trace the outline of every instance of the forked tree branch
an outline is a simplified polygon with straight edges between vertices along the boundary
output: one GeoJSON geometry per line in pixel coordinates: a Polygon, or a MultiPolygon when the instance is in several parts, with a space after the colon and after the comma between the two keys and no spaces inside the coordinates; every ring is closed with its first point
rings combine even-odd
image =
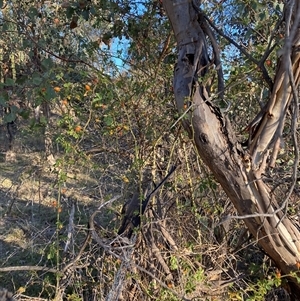
{"type": "Polygon", "coordinates": [[[268,73],[267,70],[264,65],[264,61],[258,60],[256,59],[251,55],[241,46],[235,41],[227,35],[212,22],[208,17],[204,15],[204,16],[206,20],[210,25],[218,34],[224,38],[238,49],[242,54],[246,56],[249,60],[250,61],[256,65],[261,69],[263,77],[265,80],[267,84],[270,89],[271,90],[273,86],[273,82],[268,73]]]}
{"type": "MultiPolygon", "coordinates": [[[[273,92],[271,101],[265,108],[268,113],[262,114],[261,120],[257,120],[259,130],[254,138],[256,143],[251,145],[253,150],[250,154],[246,154],[237,141],[229,121],[221,113],[209,100],[210,96],[205,89],[202,79],[209,75],[204,67],[208,56],[205,35],[195,15],[199,13],[189,0],[176,1],[172,0],[164,0],[164,6],[173,28],[178,47],[178,58],[174,74],[174,90],[177,107],[180,113],[183,113],[184,104],[188,99],[191,109],[187,111],[182,119],[183,125],[193,141],[203,162],[208,166],[236,208],[241,219],[243,219],[249,230],[268,255],[272,258],[282,272],[287,274],[297,272],[296,264],[300,259],[300,233],[296,226],[284,214],[285,207],[282,203],[278,206],[273,193],[264,181],[263,174],[267,166],[268,153],[264,151],[269,147],[271,139],[276,131],[282,112],[281,108],[286,108],[287,102],[282,106],[283,81],[284,75],[283,68],[279,68],[273,88],[268,76],[265,78],[273,92]],[[269,127],[263,127],[270,122],[269,127]]],[[[299,66],[298,53],[294,52],[292,59],[292,66],[299,66]]],[[[292,67],[296,85],[298,85],[298,70],[292,67]]],[[[253,62],[259,63],[246,52],[243,53],[253,62]]],[[[295,282],[296,290],[300,295],[300,285],[295,282]]],[[[219,29],[213,28],[219,33],[219,29]]]]}

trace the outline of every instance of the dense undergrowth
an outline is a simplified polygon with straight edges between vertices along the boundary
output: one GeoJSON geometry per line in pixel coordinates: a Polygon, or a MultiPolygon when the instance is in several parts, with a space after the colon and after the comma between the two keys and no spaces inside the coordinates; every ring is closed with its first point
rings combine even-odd
{"type": "MultiPolygon", "coordinates": [[[[62,113],[54,106],[55,119],[48,122],[52,124],[55,164],[50,164],[45,157],[43,126],[36,125],[30,129],[27,122],[20,119],[15,122],[16,130],[13,149],[4,151],[1,165],[1,254],[1,285],[14,292],[16,300],[24,300],[29,296],[34,300],[56,299],[75,300],[193,300],[264,300],[266,294],[285,282],[239,220],[225,218],[235,214],[235,210],[222,190],[195,154],[192,144],[176,121],[171,104],[156,102],[154,107],[147,102],[134,106],[134,99],[122,106],[117,116],[103,115],[101,121],[96,119],[102,107],[96,109],[89,115],[78,116],[73,109],[62,113]],[[142,196],[153,189],[174,165],[178,166],[175,172],[152,199],[142,220],[141,230],[137,230],[130,241],[116,235],[122,220],[121,207],[136,192],[142,196]],[[82,126],[79,133],[62,125],[68,117],[70,111],[82,126]],[[88,237],[90,216],[93,216],[98,239],[88,237]],[[166,119],[159,118],[159,106],[170,108],[166,119]],[[111,123],[104,122],[110,116],[111,123]],[[158,114],[147,114],[150,110],[158,114]],[[8,157],[7,153],[15,154],[8,157]]],[[[81,108],[88,112],[91,108],[81,108]]],[[[2,135],[4,143],[7,136],[2,135]]]]}
{"type": "MultiPolygon", "coordinates": [[[[181,121],[184,117],[175,108],[172,80],[176,57],[175,42],[160,3],[146,3],[143,11],[135,3],[103,1],[31,1],[6,1],[1,13],[0,90],[0,278],[0,298],[8,300],[7,290],[13,292],[14,300],[66,300],[71,301],[108,300],[159,300],[163,301],[196,300],[289,300],[286,279],[262,251],[241,220],[227,217],[236,215],[235,209],[220,186],[196,153],[192,142],[182,128],[181,121]],[[122,206],[136,194],[142,199],[157,186],[174,165],[178,168],[151,199],[139,227],[130,240],[116,234],[122,222],[122,206]]],[[[219,37],[219,46],[225,53],[225,98],[231,102],[226,103],[214,96],[212,101],[221,108],[232,123],[240,142],[245,142],[249,136],[244,130],[269,96],[262,79],[261,70],[250,61],[241,57],[224,38],[219,37]]],[[[286,175],[290,173],[293,153],[290,141],[286,140],[285,150],[280,154],[275,172],[274,193],[281,196],[287,186],[286,175]]],[[[266,18],[255,23],[260,29],[247,34],[253,41],[256,56],[260,56],[272,29],[265,25],[266,18]]],[[[244,24],[255,21],[240,12],[241,21],[228,33],[234,40],[243,37],[244,24]]],[[[204,7],[214,15],[217,23],[226,17],[230,25],[235,16],[218,5],[214,8],[204,7]]],[[[209,77],[204,79],[212,94],[216,91],[215,70],[211,70],[209,77]]],[[[294,192],[289,209],[294,217],[298,209],[299,190],[294,192]]],[[[272,53],[268,59],[267,69],[272,74],[277,56],[272,53]]],[[[247,5],[237,1],[231,5],[243,12],[247,5]]],[[[261,4],[251,8],[259,15],[262,9],[261,4]]],[[[277,10],[273,17],[275,23],[279,17],[277,10]]]]}

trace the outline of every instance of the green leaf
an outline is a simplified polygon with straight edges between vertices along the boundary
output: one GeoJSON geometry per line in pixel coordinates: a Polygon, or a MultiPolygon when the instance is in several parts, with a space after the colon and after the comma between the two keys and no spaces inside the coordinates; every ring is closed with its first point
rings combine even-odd
{"type": "Polygon", "coordinates": [[[170,268],[171,270],[175,270],[178,269],[178,261],[176,257],[172,255],[171,254],[170,261],[170,268]]]}
{"type": "Polygon", "coordinates": [[[54,98],[55,98],[56,95],[54,89],[50,86],[49,85],[46,89],[45,96],[46,100],[48,100],[48,101],[54,98]]]}
{"type": "Polygon", "coordinates": [[[101,102],[102,98],[102,97],[103,96],[98,93],[96,93],[95,97],[92,101],[92,105],[93,104],[101,102]]]}
{"type": "Polygon", "coordinates": [[[68,19],[72,18],[73,15],[75,10],[73,7],[68,7],[66,11],[66,14],[67,18],[70,18],[68,19]]]}
{"type": "Polygon", "coordinates": [[[47,70],[51,69],[53,66],[53,62],[51,58],[45,58],[47,59],[42,60],[41,64],[44,69],[47,70]]]}
{"type": "Polygon", "coordinates": [[[44,98],[42,97],[37,96],[36,98],[35,96],[34,105],[36,107],[40,105],[44,102],[44,98]]]}
{"type": "Polygon", "coordinates": [[[84,19],[84,20],[88,21],[89,17],[89,10],[85,10],[81,12],[81,14],[84,19]]]}
{"type": "Polygon", "coordinates": [[[38,11],[35,7],[31,7],[29,10],[28,14],[30,18],[34,18],[38,15],[38,11]]]}
{"type": "Polygon", "coordinates": [[[30,115],[30,111],[28,110],[22,110],[17,113],[24,119],[28,119],[30,115]]]}
{"type": "Polygon", "coordinates": [[[17,106],[13,105],[10,107],[10,111],[15,114],[19,112],[19,108],[17,106]]]}
{"type": "Polygon", "coordinates": [[[267,17],[267,12],[266,11],[262,11],[259,15],[259,17],[261,21],[266,19],[267,17]]]}
{"type": "Polygon", "coordinates": [[[42,75],[38,73],[34,73],[32,77],[32,83],[35,85],[39,86],[43,81],[42,75]]]}
{"type": "Polygon", "coordinates": [[[9,26],[8,22],[4,22],[2,26],[2,31],[4,31],[4,32],[9,30],[9,26]]]}
{"type": "Polygon", "coordinates": [[[111,126],[113,122],[113,118],[110,116],[105,116],[104,118],[104,122],[106,125],[107,126],[111,126]]]}
{"type": "Polygon", "coordinates": [[[15,120],[16,118],[16,113],[12,112],[10,112],[10,113],[4,116],[4,121],[5,123],[9,123],[15,120]]]}
{"type": "Polygon", "coordinates": [[[19,85],[23,85],[28,79],[28,77],[26,76],[21,76],[16,79],[16,84],[19,85]]]}
{"type": "Polygon", "coordinates": [[[47,118],[43,115],[41,115],[40,118],[40,123],[44,125],[48,124],[47,123],[47,118]]]}
{"type": "Polygon", "coordinates": [[[5,81],[5,85],[8,86],[14,86],[15,85],[15,81],[11,78],[7,78],[5,81]]]}
{"type": "Polygon", "coordinates": [[[7,107],[8,96],[7,92],[0,94],[0,105],[4,107],[7,107]]]}
{"type": "Polygon", "coordinates": [[[97,15],[97,13],[94,7],[92,6],[90,9],[90,13],[93,15],[97,15]]]}
{"type": "Polygon", "coordinates": [[[28,39],[23,39],[22,44],[23,42],[23,47],[24,49],[28,47],[31,47],[32,43],[32,41],[28,39]]]}

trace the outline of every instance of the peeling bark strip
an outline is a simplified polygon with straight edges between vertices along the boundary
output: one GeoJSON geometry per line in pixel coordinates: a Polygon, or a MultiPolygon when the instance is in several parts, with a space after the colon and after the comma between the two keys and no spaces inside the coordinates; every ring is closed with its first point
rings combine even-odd
{"type": "Polygon", "coordinates": [[[253,124],[248,127],[251,132],[254,132],[251,142],[250,151],[253,156],[253,163],[258,167],[267,150],[273,142],[272,148],[273,148],[272,154],[270,162],[275,162],[279,148],[277,146],[281,139],[286,114],[288,107],[291,103],[294,96],[293,93],[293,85],[295,89],[299,86],[300,80],[300,2],[295,0],[286,1],[284,11],[286,26],[286,41],[282,50],[278,53],[279,57],[279,61],[273,87],[270,100],[262,112],[260,112],[255,120],[260,120],[258,125],[253,124]]]}
{"type": "MultiPolygon", "coordinates": [[[[177,107],[180,113],[183,113],[183,109],[187,104],[190,108],[184,113],[183,124],[196,146],[199,154],[202,159],[211,170],[242,217],[249,230],[268,255],[272,258],[282,272],[287,274],[297,270],[296,264],[300,259],[300,236],[299,231],[292,222],[284,215],[274,199],[269,188],[262,180],[262,174],[266,167],[266,156],[262,156],[254,166],[251,156],[245,154],[243,150],[237,142],[229,121],[222,115],[219,109],[210,102],[209,91],[201,79],[206,75],[210,62],[207,49],[207,39],[214,39],[211,44],[215,41],[212,31],[203,31],[203,28],[209,28],[206,20],[193,0],[162,0],[172,26],[178,46],[178,59],[174,72],[174,90],[177,107]],[[256,164],[260,164],[258,170],[256,164]]],[[[274,106],[274,96],[268,108],[267,116],[271,113],[273,117],[267,118],[267,122],[273,122],[279,118],[270,108],[274,106]]],[[[261,153],[260,142],[265,138],[261,135],[250,155],[261,153]]],[[[279,95],[278,84],[274,83],[274,94],[279,95]]],[[[220,68],[220,62],[214,63],[216,68],[220,68]]],[[[300,285],[296,284],[296,290],[300,293],[300,285]]],[[[278,76],[282,78],[280,71],[278,76]]],[[[260,132],[265,133],[264,129],[260,132]]]]}

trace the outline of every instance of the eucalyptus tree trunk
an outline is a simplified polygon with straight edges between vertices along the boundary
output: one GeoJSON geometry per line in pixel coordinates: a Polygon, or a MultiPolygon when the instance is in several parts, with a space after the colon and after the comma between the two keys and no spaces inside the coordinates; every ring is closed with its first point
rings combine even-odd
{"type": "MultiPolygon", "coordinates": [[[[174,90],[177,107],[182,116],[183,125],[195,144],[201,158],[210,169],[234,205],[237,211],[258,243],[274,261],[283,274],[298,272],[297,266],[300,261],[300,234],[298,229],[284,213],[288,198],[293,189],[296,179],[297,162],[295,164],[291,187],[286,200],[279,206],[269,186],[264,180],[263,174],[274,161],[278,147],[288,106],[297,99],[296,88],[299,84],[300,40],[300,31],[299,27],[300,11],[299,1],[289,1],[289,6],[285,8],[286,35],[286,42],[278,61],[277,73],[271,89],[270,101],[250,125],[249,129],[253,134],[249,139],[249,145],[247,150],[243,149],[237,141],[229,121],[211,101],[209,90],[205,84],[209,75],[209,69],[213,62],[218,78],[219,98],[223,98],[222,70],[216,40],[205,15],[200,11],[199,6],[192,0],[162,0],[174,32],[178,49],[178,58],[174,73],[174,90]],[[214,62],[210,60],[208,53],[208,39],[213,48],[214,62]]],[[[293,285],[295,293],[300,293],[300,285],[295,281],[293,285]]],[[[297,146],[295,142],[295,157],[297,161],[297,146]]],[[[295,112],[294,121],[297,117],[295,112]]]]}

